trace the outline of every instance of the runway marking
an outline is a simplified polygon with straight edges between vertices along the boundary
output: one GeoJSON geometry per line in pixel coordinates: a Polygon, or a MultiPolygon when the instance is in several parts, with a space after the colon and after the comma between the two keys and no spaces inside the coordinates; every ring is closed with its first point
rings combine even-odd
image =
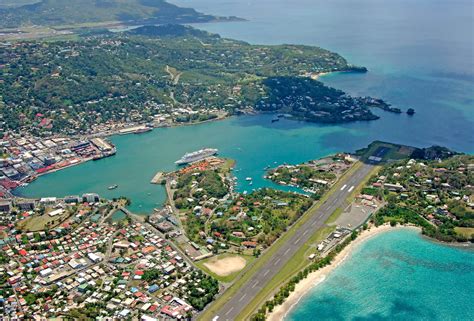
{"type": "Polygon", "coordinates": [[[267,269],[264,274],[263,276],[265,277],[270,271],[271,270],[267,269]]]}
{"type": "Polygon", "coordinates": [[[343,191],[347,186],[347,184],[346,184],[343,186],[342,187],[340,190],[343,191]]]}
{"type": "Polygon", "coordinates": [[[258,280],[253,284],[252,288],[255,288],[259,282],[258,280]]]}
{"type": "Polygon", "coordinates": [[[350,187],[351,188],[347,191],[350,192],[354,189],[354,186],[350,187]]]}
{"type": "Polygon", "coordinates": [[[246,297],[247,293],[246,293],[237,301],[240,302],[246,297]]]}
{"type": "Polygon", "coordinates": [[[284,255],[287,255],[290,250],[290,248],[288,248],[284,253],[284,255]]]}
{"type": "Polygon", "coordinates": [[[278,258],[274,263],[273,265],[276,265],[280,262],[281,258],[278,258]]]}
{"type": "Polygon", "coordinates": [[[298,238],[294,243],[295,246],[298,242],[299,244],[299,241],[302,239],[300,238],[298,238]]]}
{"type": "Polygon", "coordinates": [[[227,316],[234,308],[235,307],[231,307],[225,314],[227,316]]]}

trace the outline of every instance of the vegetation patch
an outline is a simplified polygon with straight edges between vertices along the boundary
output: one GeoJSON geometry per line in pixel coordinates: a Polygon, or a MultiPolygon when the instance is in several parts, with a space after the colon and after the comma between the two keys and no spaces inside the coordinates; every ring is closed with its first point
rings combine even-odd
{"type": "Polygon", "coordinates": [[[372,177],[365,191],[387,203],[385,207],[378,211],[373,219],[377,226],[389,221],[393,226],[398,223],[405,224],[410,223],[422,227],[423,234],[445,242],[462,241],[474,241],[473,234],[468,232],[474,227],[473,191],[474,181],[474,156],[464,155],[457,155],[444,160],[428,161],[404,160],[384,166],[378,174],[372,177]]]}

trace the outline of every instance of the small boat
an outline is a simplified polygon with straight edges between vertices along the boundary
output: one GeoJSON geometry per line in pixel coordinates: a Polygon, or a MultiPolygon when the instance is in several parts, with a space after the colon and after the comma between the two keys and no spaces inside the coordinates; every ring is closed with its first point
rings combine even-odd
{"type": "Polygon", "coordinates": [[[246,180],[247,181],[252,181],[252,178],[251,177],[247,177],[246,180]]]}
{"type": "Polygon", "coordinates": [[[250,180],[249,185],[253,185],[253,182],[251,181],[250,180]]]}
{"type": "Polygon", "coordinates": [[[113,190],[119,187],[117,186],[119,185],[115,184],[108,187],[109,190],[113,190]]]}
{"type": "Polygon", "coordinates": [[[277,118],[273,118],[271,121],[272,123],[277,122],[281,119],[277,118]]]}

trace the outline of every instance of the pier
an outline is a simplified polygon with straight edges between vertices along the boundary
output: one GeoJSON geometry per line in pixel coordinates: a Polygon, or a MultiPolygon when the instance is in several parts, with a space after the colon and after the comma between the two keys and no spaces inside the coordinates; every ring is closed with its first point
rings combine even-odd
{"type": "Polygon", "coordinates": [[[164,177],[165,176],[163,172],[157,172],[152,179],[150,183],[153,184],[161,184],[162,181],[164,177]]]}

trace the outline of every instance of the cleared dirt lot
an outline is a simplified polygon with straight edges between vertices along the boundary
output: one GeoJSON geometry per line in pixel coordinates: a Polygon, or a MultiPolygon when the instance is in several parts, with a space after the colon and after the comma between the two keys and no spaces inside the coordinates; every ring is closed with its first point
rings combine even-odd
{"type": "Polygon", "coordinates": [[[246,264],[246,260],[239,256],[228,256],[226,257],[214,257],[205,263],[203,265],[211,271],[217,275],[222,276],[226,276],[239,271],[243,269],[246,264]]]}

